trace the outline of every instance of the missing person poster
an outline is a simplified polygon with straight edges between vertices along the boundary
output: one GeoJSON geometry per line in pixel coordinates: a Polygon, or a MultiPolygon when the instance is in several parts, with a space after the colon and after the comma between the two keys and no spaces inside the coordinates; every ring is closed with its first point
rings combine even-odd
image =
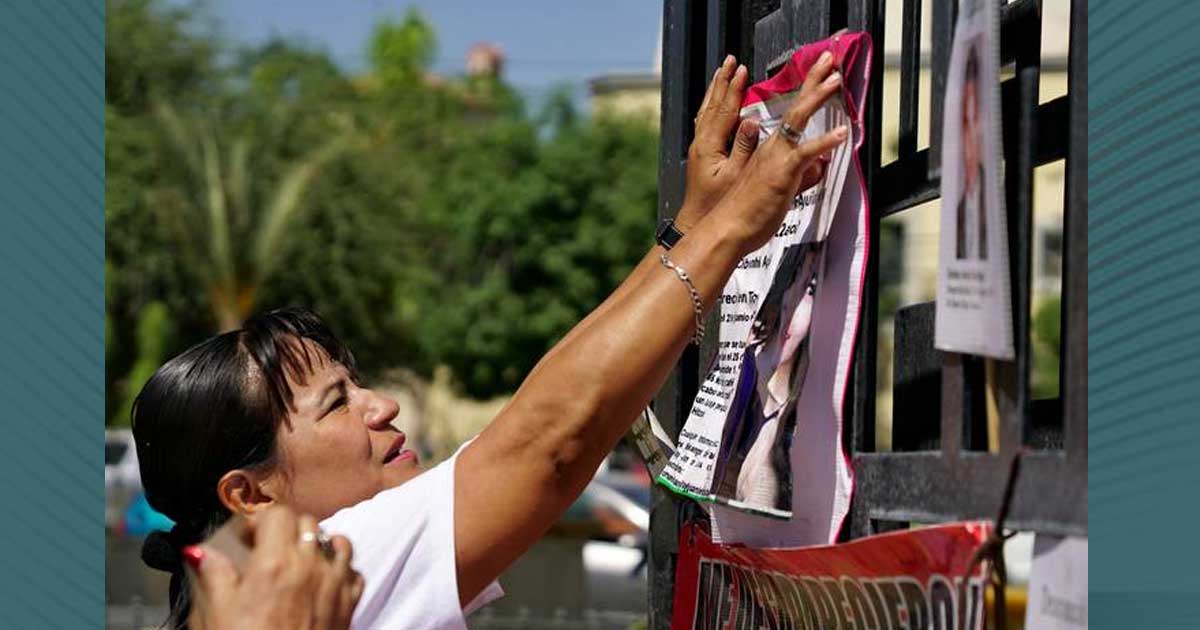
{"type": "Polygon", "coordinates": [[[972,553],[988,536],[991,527],[985,523],[958,523],[878,535],[843,544],[791,549],[755,549],[715,544],[695,523],[684,528],[680,537],[671,627],[675,630],[757,630],[763,628],[814,630],[837,628],[914,628],[944,630],[979,630],[983,627],[986,575],[983,562],[971,570],[972,553]]]}
{"type": "MultiPolygon", "coordinates": [[[[810,138],[847,123],[851,137],[832,153],[824,181],[799,194],[774,238],[740,262],[718,300],[720,320],[718,349],[672,452],[650,457],[664,463],[656,480],[677,492],[713,504],[712,519],[717,540],[755,544],[813,544],[833,541],[849,506],[851,471],[841,448],[842,406],[856,334],[868,236],[866,197],[855,151],[862,141],[862,111],[869,74],[870,42],[866,34],[842,34],[800,49],[776,76],[749,88],[741,116],[759,119],[764,137],[776,130],[809,69],[824,51],[831,51],[845,79],[843,93],[811,117],[803,134],[810,138]],[[787,526],[760,516],[791,520],[787,526]]],[[[639,428],[641,446],[652,450],[664,445],[648,428],[639,428]]]]}
{"type": "Polygon", "coordinates": [[[999,48],[998,32],[999,4],[983,0],[961,0],[948,69],[943,116],[942,177],[941,184],[942,204],[939,247],[939,268],[934,345],[941,350],[1006,359],[1014,357],[1006,216],[1001,176],[1000,103],[998,70],[999,48]]]}

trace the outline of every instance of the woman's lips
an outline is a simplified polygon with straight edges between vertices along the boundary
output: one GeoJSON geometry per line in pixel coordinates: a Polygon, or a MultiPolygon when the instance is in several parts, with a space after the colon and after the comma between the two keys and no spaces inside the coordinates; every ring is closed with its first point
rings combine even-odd
{"type": "Polygon", "coordinates": [[[408,449],[403,449],[391,459],[385,463],[385,466],[397,465],[406,461],[412,460],[416,464],[418,459],[416,452],[408,449]]]}
{"type": "Polygon", "coordinates": [[[395,438],[385,454],[383,461],[383,465],[387,466],[399,463],[404,461],[417,459],[415,451],[403,448],[406,441],[406,435],[401,431],[395,438]]]}

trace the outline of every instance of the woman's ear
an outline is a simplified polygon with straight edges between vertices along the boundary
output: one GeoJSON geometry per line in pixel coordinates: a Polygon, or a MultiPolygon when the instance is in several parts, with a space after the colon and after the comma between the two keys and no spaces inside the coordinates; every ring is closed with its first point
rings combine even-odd
{"type": "Polygon", "coordinates": [[[223,475],[218,482],[217,491],[219,500],[231,513],[249,516],[276,503],[279,499],[276,484],[270,482],[273,476],[240,469],[236,469],[223,475]]]}

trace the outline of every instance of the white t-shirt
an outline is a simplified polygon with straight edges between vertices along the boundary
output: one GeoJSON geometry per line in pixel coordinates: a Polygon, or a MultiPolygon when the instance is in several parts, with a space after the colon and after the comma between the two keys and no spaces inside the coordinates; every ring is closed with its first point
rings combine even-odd
{"type": "Polygon", "coordinates": [[[466,629],[465,615],[502,596],[503,591],[497,582],[492,582],[464,609],[460,608],[456,572],[454,530],[454,467],[458,453],[401,486],[383,491],[370,499],[339,511],[319,524],[325,533],[345,535],[353,545],[353,567],[364,577],[364,592],[354,612],[352,626],[353,630],[435,630],[466,629]]]}

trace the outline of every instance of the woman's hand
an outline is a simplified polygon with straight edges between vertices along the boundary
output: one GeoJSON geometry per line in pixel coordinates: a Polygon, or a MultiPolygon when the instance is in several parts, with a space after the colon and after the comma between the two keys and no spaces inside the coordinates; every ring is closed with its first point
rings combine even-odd
{"type": "Polygon", "coordinates": [[[748,78],[748,69],[743,65],[737,65],[735,57],[730,54],[716,71],[708,88],[695,120],[695,135],[688,152],[687,174],[685,199],[676,218],[676,224],[685,233],[716,205],[733,183],[749,159],[758,143],[759,126],[756,120],[744,120],[738,125],[738,116],[748,78]],[[736,124],[737,130],[731,152],[729,138],[736,124]]]}
{"type": "MultiPolygon", "coordinates": [[[[693,141],[689,148],[685,199],[674,221],[684,234],[693,227],[711,210],[715,207],[739,176],[758,145],[760,128],[756,119],[745,119],[738,123],[740,110],[748,80],[748,69],[743,65],[737,65],[735,56],[729,55],[715,72],[695,119],[695,132],[693,141]],[[729,136],[736,124],[737,129],[730,148],[729,136]]],[[[807,167],[801,182],[801,189],[811,186],[823,177],[825,161],[819,160],[807,167]]]]}
{"type": "MultiPolygon", "coordinates": [[[[848,129],[844,125],[821,136],[794,143],[781,133],[775,133],[753,154],[740,175],[713,212],[711,218],[718,221],[743,247],[743,253],[748,253],[765,244],[776,230],[800,190],[815,183],[821,172],[824,156],[847,138],[848,129]]],[[[796,131],[803,132],[811,115],[831,96],[837,93],[841,84],[841,76],[833,70],[832,56],[826,52],[809,72],[793,105],[783,117],[783,121],[796,131]]]]}
{"type": "Polygon", "coordinates": [[[303,533],[319,533],[316,520],[310,516],[297,516],[287,507],[271,507],[247,533],[253,549],[241,576],[226,555],[206,546],[192,547],[185,551],[185,557],[194,570],[193,607],[188,626],[194,630],[264,630],[280,628],[312,630],[340,630],[349,628],[353,611],[363,591],[363,577],[350,568],[352,550],[349,541],[338,535],[331,539],[333,558],[327,557],[316,541],[301,540],[303,533]]]}

